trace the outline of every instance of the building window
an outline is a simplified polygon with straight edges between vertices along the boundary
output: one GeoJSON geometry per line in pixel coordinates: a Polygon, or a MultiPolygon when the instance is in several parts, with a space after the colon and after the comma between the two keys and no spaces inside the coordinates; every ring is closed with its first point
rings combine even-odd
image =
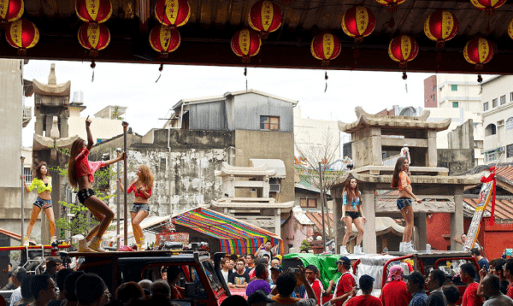
{"type": "Polygon", "coordinates": [[[485,136],[495,135],[496,133],[496,125],[494,124],[490,124],[486,127],[485,132],[485,136]]]}
{"type": "Polygon", "coordinates": [[[452,102],[452,107],[455,108],[459,108],[459,102],[452,102]]]}
{"type": "Polygon", "coordinates": [[[513,92],[510,92],[510,101],[513,101],[513,92]]]}
{"type": "Polygon", "coordinates": [[[506,102],[506,96],[504,95],[500,97],[500,105],[504,105],[506,102]]]}
{"type": "Polygon", "coordinates": [[[486,155],[486,161],[488,162],[497,160],[497,152],[495,151],[491,152],[487,152],[486,155]]]}
{"type": "Polygon", "coordinates": [[[458,90],[458,86],[454,84],[452,85],[451,86],[451,91],[457,91],[458,90]]]}
{"type": "Polygon", "coordinates": [[[31,168],[25,167],[24,166],[23,173],[24,171],[23,175],[25,176],[25,182],[27,183],[31,183],[32,181],[32,173],[31,168]]]}
{"type": "Polygon", "coordinates": [[[506,152],[507,158],[513,157],[513,144],[510,144],[506,146],[506,152]]]}
{"type": "Polygon", "coordinates": [[[489,102],[485,102],[484,104],[483,102],[483,111],[487,111],[489,108],[489,102]]]}
{"type": "Polygon", "coordinates": [[[300,206],[304,208],[316,208],[317,206],[317,199],[315,198],[301,198],[300,201],[300,206]]]}
{"type": "Polygon", "coordinates": [[[267,116],[261,116],[261,120],[260,129],[265,130],[279,130],[279,117],[267,116]]]}
{"type": "Polygon", "coordinates": [[[506,130],[508,130],[513,129],[513,117],[511,117],[507,119],[506,124],[506,130]]]}
{"type": "Polygon", "coordinates": [[[494,108],[498,106],[498,99],[496,98],[492,100],[492,108],[494,108]]]}

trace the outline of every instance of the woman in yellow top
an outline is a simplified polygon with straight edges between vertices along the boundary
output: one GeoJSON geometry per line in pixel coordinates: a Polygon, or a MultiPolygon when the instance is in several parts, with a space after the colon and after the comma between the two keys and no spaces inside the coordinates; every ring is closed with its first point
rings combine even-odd
{"type": "Polygon", "coordinates": [[[411,240],[414,223],[414,219],[412,203],[411,197],[418,203],[420,204],[421,200],[413,194],[411,186],[411,181],[408,175],[409,162],[406,157],[401,157],[397,160],[392,179],[391,188],[399,188],[399,197],[397,200],[397,207],[401,212],[402,216],[406,223],[403,233],[402,241],[400,244],[400,251],[410,253],[415,251],[411,243],[411,240]]]}
{"type": "MultiPolygon", "coordinates": [[[[23,237],[23,245],[29,245],[29,238],[40,211],[43,209],[48,219],[50,225],[51,243],[57,240],[55,233],[55,221],[51,198],[52,184],[51,176],[49,176],[46,162],[42,161],[36,168],[34,174],[35,177],[30,185],[24,184],[25,191],[28,193],[37,187],[38,196],[32,207],[31,218],[27,228],[26,237],[23,237]]],[[[23,175],[21,179],[25,179],[23,175]]]]}

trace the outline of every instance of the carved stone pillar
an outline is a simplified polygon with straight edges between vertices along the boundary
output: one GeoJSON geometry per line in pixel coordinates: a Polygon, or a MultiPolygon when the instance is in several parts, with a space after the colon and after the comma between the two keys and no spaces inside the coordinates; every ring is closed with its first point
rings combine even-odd
{"type": "Polygon", "coordinates": [[[362,194],[362,210],[367,220],[366,224],[364,225],[363,248],[364,253],[371,254],[375,254],[377,251],[377,244],[375,226],[375,198],[376,184],[366,184],[368,183],[360,185],[360,190],[362,194]]]}
{"type": "Polygon", "coordinates": [[[44,125],[45,115],[40,113],[36,115],[35,129],[35,133],[39,135],[44,136],[43,133],[44,129],[43,128],[44,125]]]}
{"type": "Polygon", "coordinates": [[[451,243],[451,250],[461,250],[462,246],[453,239],[454,236],[460,236],[464,232],[463,213],[463,186],[454,186],[454,192],[455,212],[450,214],[451,230],[451,235],[450,239],[451,243]]]}
{"type": "Polygon", "coordinates": [[[69,137],[69,133],[68,118],[67,114],[62,114],[59,117],[60,138],[65,138],[69,137]]]}
{"type": "Polygon", "coordinates": [[[53,123],[53,115],[51,115],[47,114],[45,120],[46,125],[45,126],[45,135],[43,136],[50,137],[51,130],[53,123]]]}

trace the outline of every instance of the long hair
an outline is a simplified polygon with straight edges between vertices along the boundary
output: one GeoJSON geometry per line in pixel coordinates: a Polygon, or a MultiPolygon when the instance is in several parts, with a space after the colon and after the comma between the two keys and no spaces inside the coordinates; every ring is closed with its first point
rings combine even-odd
{"type": "Polygon", "coordinates": [[[43,178],[41,171],[41,167],[44,166],[47,168],[47,172],[46,176],[48,176],[48,167],[46,162],[44,161],[43,161],[39,163],[35,169],[34,174],[34,176],[38,179],[42,180],[43,178]]]}
{"type": "Polygon", "coordinates": [[[151,189],[153,188],[154,178],[154,177],[147,165],[142,165],[140,166],[141,174],[141,181],[146,187],[151,189]]]}
{"type": "Polygon", "coordinates": [[[77,187],[76,171],[75,166],[75,159],[80,152],[82,151],[83,147],[84,140],[80,138],[77,138],[73,143],[71,147],[69,160],[68,165],[68,179],[71,186],[75,188],[77,187]]]}
{"type": "Polygon", "coordinates": [[[392,188],[396,188],[398,187],[399,179],[399,175],[402,170],[403,172],[403,164],[404,162],[407,158],[403,156],[398,158],[395,166],[392,180],[391,185],[392,188]]]}
{"type": "Polygon", "coordinates": [[[343,192],[346,192],[347,198],[346,196],[347,202],[347,203],[351,204],[353,200],[360,197],[359,187],[357,183],[357,185],[355,189],[351,188],[351,180],[355,179],[356,180],[355,178],[351,178],[347,180],[346,179],[345,187],[344,185],[343,192]]]}

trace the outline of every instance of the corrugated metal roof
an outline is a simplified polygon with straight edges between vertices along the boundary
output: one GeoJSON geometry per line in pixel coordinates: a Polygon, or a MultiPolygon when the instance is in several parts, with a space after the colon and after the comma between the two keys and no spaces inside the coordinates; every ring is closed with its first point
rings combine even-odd
{"type": "MultiPolygon", "coordinates": [[[[306,216],[314,223],[315,229],[317,231],[322,234],[322,213],[316,212],[306,212],[306,216]]],[[[324,221],[325,221],[326,231],[328,231],[328,229],[333,229],[333,214],[331,213],[325,212],[325,216],[324,221]]]]}

